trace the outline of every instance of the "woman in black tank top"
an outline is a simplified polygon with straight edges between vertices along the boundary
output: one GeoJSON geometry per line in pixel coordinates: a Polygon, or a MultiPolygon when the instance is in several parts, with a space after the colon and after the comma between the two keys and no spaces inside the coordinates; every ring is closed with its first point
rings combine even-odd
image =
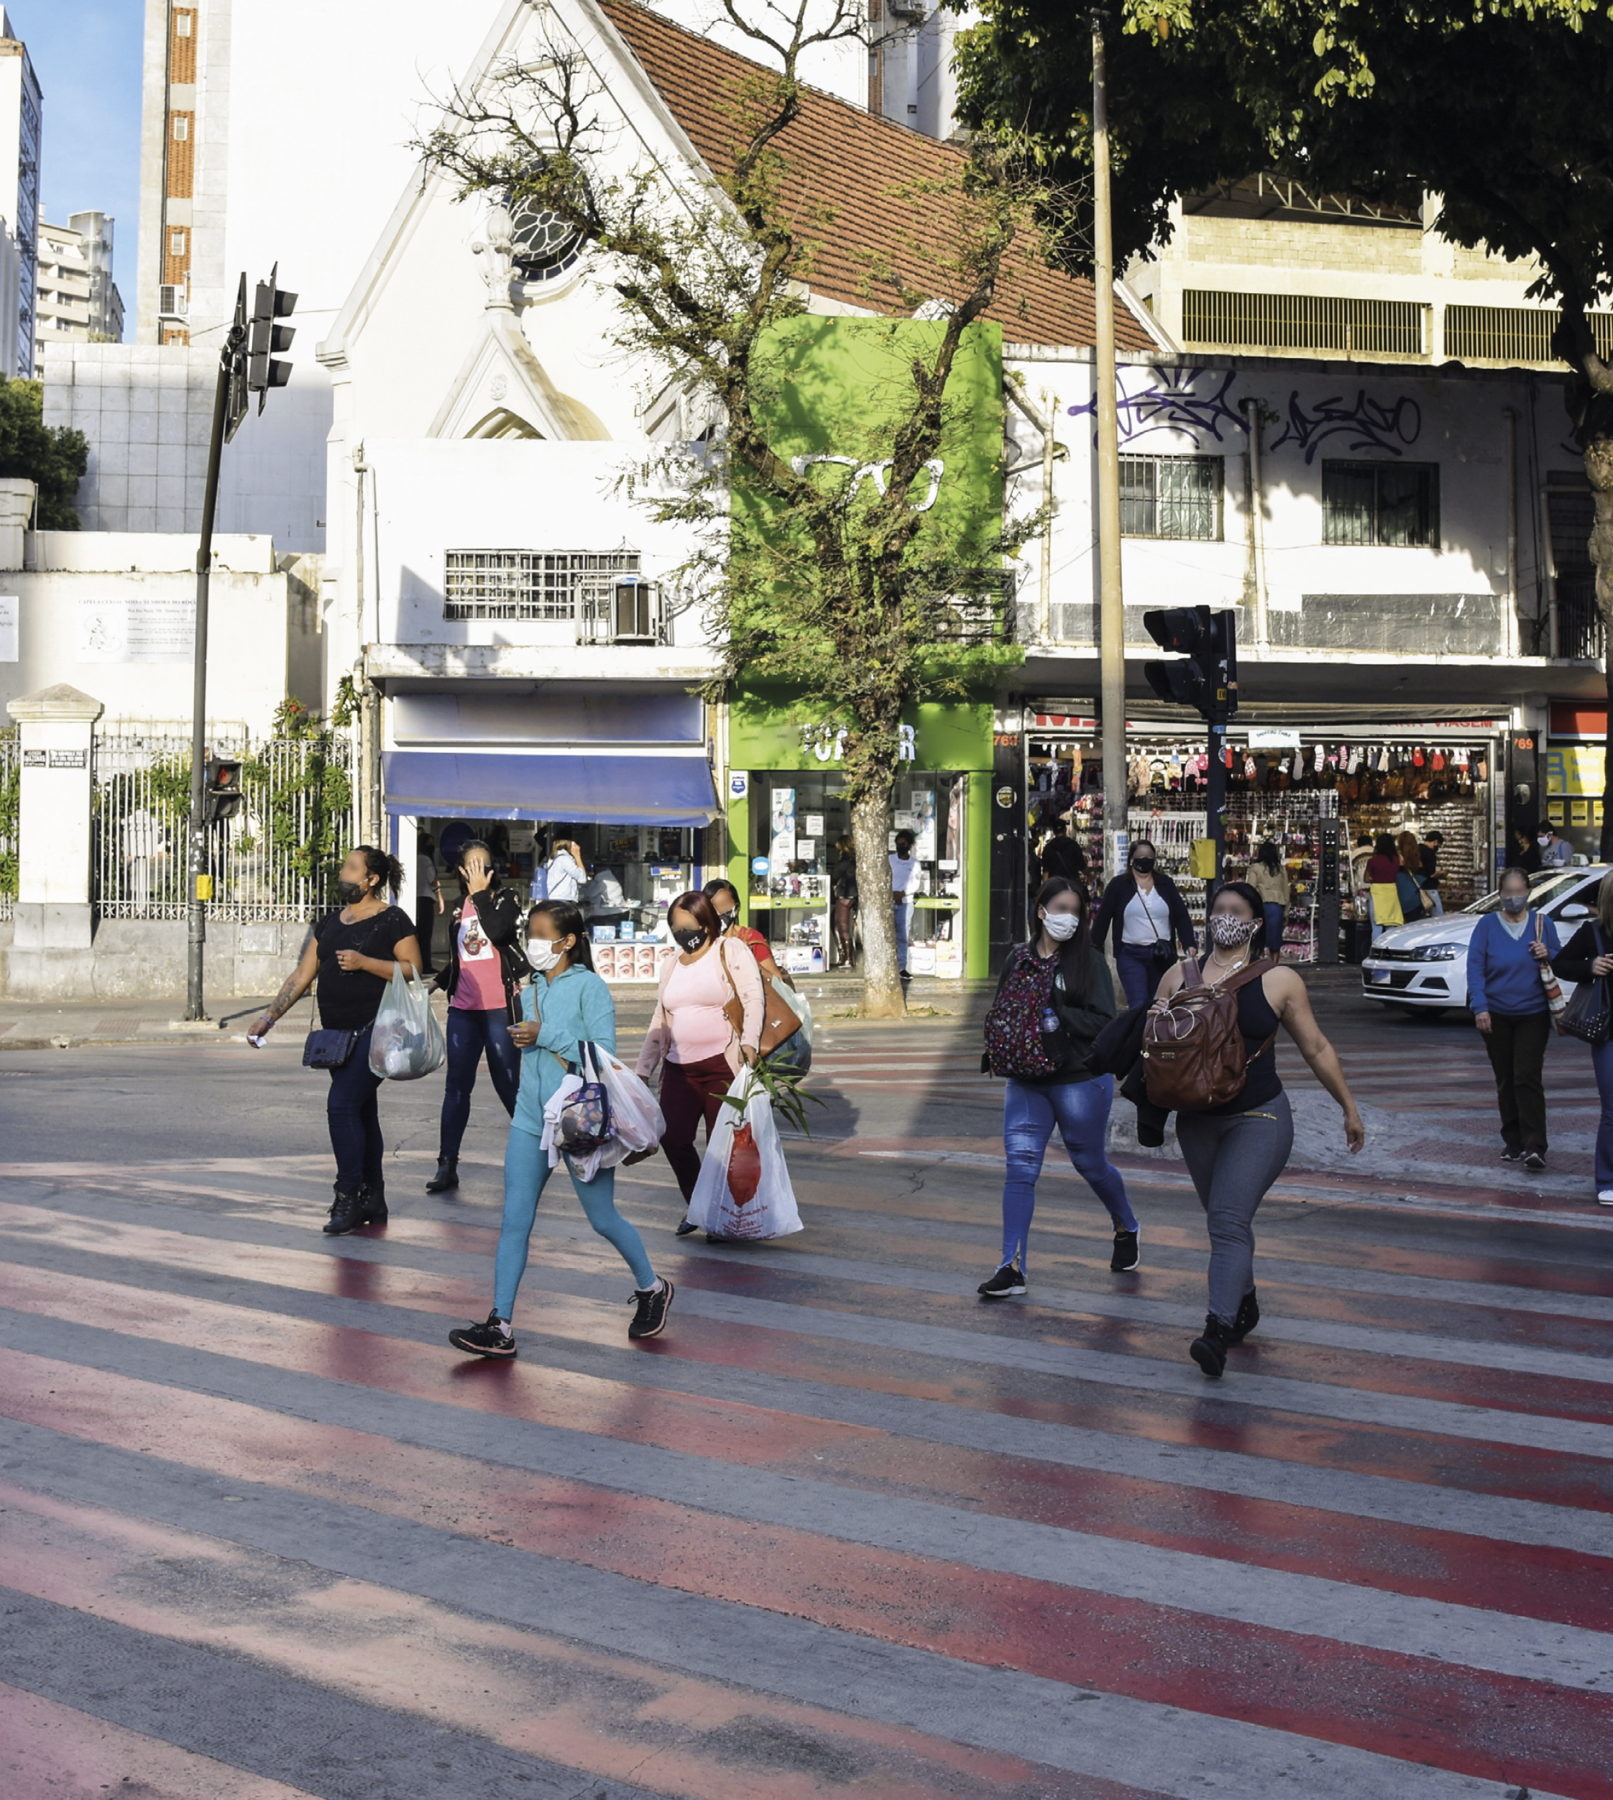
{"type": "MultiPolygon", "coordinates": [[[[1242,1342],[1260,1317],[1253,1276],[1253,1215],[1286,1164],[1293,1142],[1293,1120],[1276,1065],[1275,1038],[1285,1028],[1319,1081],[1341,1106],[1349,1149],[1357,1153],[1364,1144],[1364,1129],[1335,1051],[1316,1024],[1303,981],[1296,971],[1273,962],[1259,979],[1250,978],[1237,992],[1239,1027],[1246,1049],[1246,1078],[1239,1094],[1215,1107],[1177,1114],[1177,1138],[1206,1216],[1210,1238],[1209,1307],[1204,1332],[1190,1345],[1190,1354],[1209,1378],[1221,1376],[1228,1349],[1242,1342]]],[[[1161,980],[1156,1003],[1164,1001],[1188,980],[1188,968],[1206,985],[1218,985],[1266,956],[1262,901],[1247,883],[1230,882],[1218,890],[1209,915],[1209,951],[1202,965],[1174,965],[1161,980]]]]}

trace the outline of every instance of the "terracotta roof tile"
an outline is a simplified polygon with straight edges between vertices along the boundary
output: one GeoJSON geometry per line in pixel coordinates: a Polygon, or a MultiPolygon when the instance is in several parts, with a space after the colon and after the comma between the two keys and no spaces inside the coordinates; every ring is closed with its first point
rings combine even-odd
{"type": "MultiPolygon", "coordinates": [[[[958,149],[898,126],[826,93],[807,88],[800,115],[777,141],[787,164],[784,196],[807,233],[821,238],[810,277],[811,288],[826,298],[873,311],[902,312],[895,291],[868,285],[869,256],[888,251],[909,288],[944,298],[944,278],[913,239],[912,202],[892,192],[907,180],[940,177],[962,159],[958,149]],[[828,214],[826,229],[811,223],[828,214]]],[[[722,177],[736,161],[734,107],[744,85],[762,66],[671,22],[633,0],[600,0],[604,11],[711,170],[722,177]]],[[[1031,254],[1022,251],[1006,260],[996,301],[986,315],[1001,323],[1008,341],[1063,346],[1091,345],[1095,329],[1092,283],[1051,269],[1031,254]]],[[[1143,350],[1155,347],[1122,303],[1115,308],[1118,347],[1143,350]]]]}

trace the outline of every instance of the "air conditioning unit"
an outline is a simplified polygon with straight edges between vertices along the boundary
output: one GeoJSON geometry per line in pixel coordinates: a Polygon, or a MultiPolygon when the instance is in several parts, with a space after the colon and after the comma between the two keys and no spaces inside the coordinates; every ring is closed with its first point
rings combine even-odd
{"type": "Polygon", "coordinates": [[[655,584],[637,575],[624,575],[616,581],[612,595],[611,641],[620,644],[655,644],[658,640],[658,596],[655,584]]]}
{"type": "Polygon", "coordinates": [[[182,318],[187,315],[188,305],[188,296],[186,288],[183,284],[161,284],[159,290],[159,315],[168,318],[182,318]]]}

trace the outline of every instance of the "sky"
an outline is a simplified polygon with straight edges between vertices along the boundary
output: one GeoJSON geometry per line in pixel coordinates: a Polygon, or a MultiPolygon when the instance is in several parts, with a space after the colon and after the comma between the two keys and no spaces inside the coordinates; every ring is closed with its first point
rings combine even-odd
{"type": "Polygon", "coordinates": [[[114,214],[114,273],[128,313],[124,336],[132,337],[137,257],[141,70],[144,0],[4,0],[12,34],[26,45],[43,94],[42,216],[51,223],[65,224],[73,211],[97,209],[114,214]]]}

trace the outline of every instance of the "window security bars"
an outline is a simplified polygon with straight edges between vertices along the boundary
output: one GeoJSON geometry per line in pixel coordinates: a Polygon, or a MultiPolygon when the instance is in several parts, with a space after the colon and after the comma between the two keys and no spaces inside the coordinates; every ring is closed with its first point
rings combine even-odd
{"type": "Polygon", "coordinates": [[[445,620],[500,620],[534,622],[576,622],[580,641],[610,641],[614,592],[618,577],[640,573],[640,553],[624,549],[613,551],[450,550],[445,555],[445,620]]]}
{"type": "MultiPolygon", "coordinates": [[[[1463,305],[1446,306],[1443,321],[1444,351],[1448,358],[1465,362],[1492,362],[1514,365],[1562,366],[1553,351],[1552,340],[1561,315],[1556,309],[1530,308],[1497,308],[1463,305]]],[[[1613,313],[1592,313],[1590,321],[1599,355],[1606,359],[1613,356],[1613,313]]]]}
{"type": "Polygon", "coordinates": [[[1324,544],[1337,546],[1438,547],[1439,538],[1438,466],[1364,461],[1323,461],[1324,544]]]}
{"type": "Polygon", "coordinates": [[[1183,296],[1183,339],[1185,347],[1318,351],[1336,351],[1355,356],[1395,355],[1420,356],[1428,354],[1425,307],[1421,303],[1319,296],[1256,294],[1187,289],[1183,296]]]}
{"type": "Polygon", "coordinates": [[[1224,458],[1217,456],[1121,456],[1120,461],[1121,535],[1145,537],[1219,540],[1222,535],[1222,496],[1224,484],[1224,458]]]}
{"type": "MultiPolygon", "coordinates": [[[[356,838],[353,755],[350,740],[338,735],[249,743],[243,731],[218,730],[210,736],[210,754],[243,759],[242,806],[236,817],[208,826],[208,870],[215,882],[209,916],[246,922],[311,919],[333,903],[335,871],[356,838]]],[[[93,753],[92,842],[92,900],[102,918],[185,919],[190,772],[190,734],[177,728],[97,735],[93,753]]]]}

